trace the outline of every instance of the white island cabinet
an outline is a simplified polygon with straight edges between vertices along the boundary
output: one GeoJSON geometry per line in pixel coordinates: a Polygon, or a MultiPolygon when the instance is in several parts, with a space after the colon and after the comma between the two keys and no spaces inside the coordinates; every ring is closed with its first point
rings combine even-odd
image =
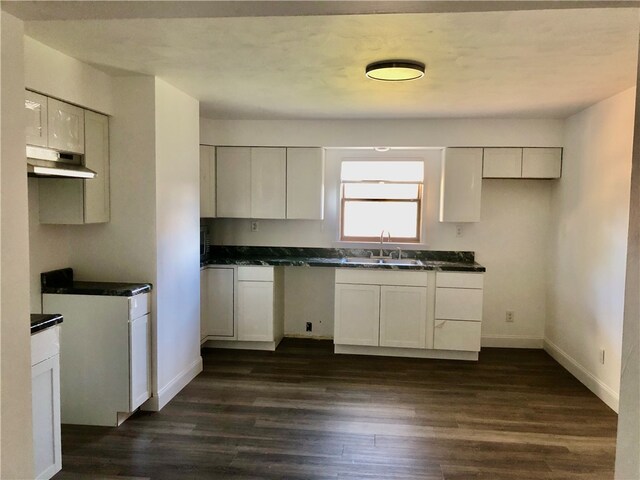
{"type": "Polygon", "coordinates": [[[35,479],[48,479],[54,476],[62,468],[61,441],[60,388],[60,326],[54,326],[31,335],[32,383],[32,408],[34,459],[35,479]]]}
{"type": "Polygon", "coordinates": [[[45,311],[56,311],[64,316],[64,328],[61,335],[61,406],[63,423],[89,425],[117,426],[150,397],[150,293],[129,296],[57,294],[43,294],[43,307],[45,311]]]}

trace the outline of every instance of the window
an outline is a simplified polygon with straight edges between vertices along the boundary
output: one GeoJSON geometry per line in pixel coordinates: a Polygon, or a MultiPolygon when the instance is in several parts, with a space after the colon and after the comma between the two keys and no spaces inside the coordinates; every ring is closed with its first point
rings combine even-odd
{"type": "Polygon", "coordinates": [[[424,167],[423,161],[343,161],[341,173],[341,215],[340,238],[344,241],[378,241],[382,231],[388,232],[393,242],[409,242],[418,243],[420,239],[424,167]]]}

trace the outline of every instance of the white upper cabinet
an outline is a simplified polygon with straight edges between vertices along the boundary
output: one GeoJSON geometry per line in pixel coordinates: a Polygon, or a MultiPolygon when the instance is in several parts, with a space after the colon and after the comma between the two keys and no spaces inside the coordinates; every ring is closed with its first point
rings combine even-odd
{"type": "Polygon", "coordinates": [[[48,129],[48,146],[61,151],[80,154],[84,153],[84,109],[48,97],[47,107],[48,129]]]}
{"type": "Polygon", "coordinates": [[[512,178],[535,179],[549,179],[560,178],[562,162],[562,148],[526,148],[484,148],[483,178],[512,178]]]}
{"type": "Polygon", "coordinates": [[[27,90],[25,94],[26,137],[26,144],[30,145],[46,147],[48,142],[47,125],[47,97],[27,90]]]}
{"type": "Polygon", "coordinates": [[[85,111],[85,166],[97,173],[95,179],[84,180],[84,223],[107,223],[110,218],[110,175],[109,152],[109,120],[107,116],[89,111],[85,111]]]}
{"type": "Polygon", "coordinates": [[[440,211],[440,222],[480,222],[483,153],[483,148],[445,148],[442,164],[440,211]]]}
{"type": "Polygon", "coordinates": [[[38,179],[39,199],[39,223],[44,224],[80,224],[103,223],[110,222],[110,173],[109,150],[109,120],[107,116],[88,111],[83,116],[83,139],[86,143],[83,149],[85,153],[85,165],[96,172],[97,176],[93,179],[43,178],[38,179]]]}
{"type": "Polygon", "coordinates": [[[287,148],[287,200],[286,219],[301,219],[322,220],[324,216],[324,150],[320,148],[287,148]]]}
{"type": "Polygon", "coordinates": [[[216,205],[217,217],[240,218],[251,218],[251,147],[218,147],[216,157],[216,205]]]}
{"type": "Polygon", "coordinates": [[[484,148],[483,173],[483,178],[520,178],[522,175],[522,148],[484,148]]]}
{"type": "Polygon", "coordinates": [[[216,148],[211,146],[201,145],[200,148],[200,217],[208,218],[212,218],[216,217],[216,148]]]}
{"type": "Polygon", "coordinates": [[[562,167],[562,148],[524,148],[522,162],[522,178],[560,178],[562,167]]]}
{"type": "Polygon", "coordinates": [[[270,148],[251,148],[251,196],[250,218],[284,219],[286,215],[286,164],[287,160],[285,148],[270,148]]]}

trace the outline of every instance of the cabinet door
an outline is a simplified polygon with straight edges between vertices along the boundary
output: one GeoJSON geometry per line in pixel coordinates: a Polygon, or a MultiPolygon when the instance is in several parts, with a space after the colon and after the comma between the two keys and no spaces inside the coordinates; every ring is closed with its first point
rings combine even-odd
{"type": "Polygon", "coordinates": [[[375,285],[339,284],[335,284],[335,344],[379,346],[380,313],[380,287],[375,285]]]}
{"type": "Polygon", "coordinates": [[[482,183],[482,164],[483,148],[446,148],[444,152],[441,176],[440,222],[480,222],[481,191],[482,183]]]}
{"type": "Polygon", "coordinates": [[[47,97],[27,90],[25,94],[26,133],[26,141],[27,145],[32,145],[46,147],[48,139],[47,128],[47,97]]]}
{"type": "Polygon", "coordinates": [[[418,287],[382,286],[380,301],[380,346],[415,348],[426,348],[427,297],[427,288],[418,287]]]}
{"type": "Polygon", "coordinates": [[[436,320],[434,330],[434,348],[443,350],[471,351],[476,352],[480,351],[481,343],[481,322],[475,322],[448,320],[436,320]]]}
{"type": "Polygon", "coordinates": [[[48,146],[62,151],[81,154],[84,153],[84,109],[50,98],[48,98],[47,110],[48,120],[48,146]]]}
{"type": "Polygon", "coordinates": [[[287,148],[287,173],[286,180],[287,202],[286,215],[287,219],[303,219],[322,220],[324,216],[324,153],[322,148],[287,148]]]}
{"type": "Polygon", "coordinates": [[[435,319],[450,319],[476,321],[482,321],[483,295],[483,290],[477,289],[443,288],[436,288],[436,296],[435,319]]]}
{"type": "Polygon", "coordinates": [[[286,207],[286,148],[251,148],[251,218],[284,219],[286,207]]]}
{"type": "Polygon", "coordinates": [[[217,147],[216,152],[216,209],[217,217],[240,218],[250,218],[251,210],[251,149],[247,147],[217,147]]]}
{"type": "Polygon", "coordinates": [[[207,296],[208,292],[207,285],[207,269],[201,269],[200,274],[200,326],[201,340],[204,340],[207,335],[206,331],[208,315],[207,308],[207,296]]]}
{"type": "Polygon", "coordinates": [[[205,268],[206,276],[206,295],[207,299],[206,308],[206,316],[203,332],[205,336],[213,336],[233,338],[235,336],[234,327],[234,270],[231,268],[205,268]]]}
{"type": "Polygon", "coordinates": [[[85,111],[85,166],[98,174],[95,178],[82,181],[84,185],[84,223],[105,223],[110,221],[110,179],[109,156],[109,120],[107,116],[89,111],[85,111]]]}
{"type": "Polygon", "coordinates": [[[274,333],[273,329],[274,319],[273,313],[274,307],[274,293],[273,282],[247,281],[238,281],[238,340],[243,341],[274,341],[274,333]]]}
{"type": "Polygon", "coordinates": [[[207,218],[214,218],[216,215],[216,162],[215,147],[202,145],[200,147],[200,217],[207,218]]]}
{"type": "Polygon", "coordinates": [[[130,390],[130,411],[132,412],[148,399],[150,398],[150,347],[149,313],[133,320],[129,324],[130,390]]]}
{"type": "Polygon", "coordinates": [[[522,148],[484,148],[483,161],[483,178],[520,178],[522,175],[522,148]]]}
{"type": "Polygon", "coordinates": [[[60,375],[59,354],[32,366],[32,403],[33,437],[35,478],[50,478],[61,469],[61,429],[60,406],[60,375]]]}
{"type": "Polygon", "coordinates": [[[523,148],[523,161],[522,174],[523,178],[560,178],[561,174],[562,156],[562,148],[523,148]]]}

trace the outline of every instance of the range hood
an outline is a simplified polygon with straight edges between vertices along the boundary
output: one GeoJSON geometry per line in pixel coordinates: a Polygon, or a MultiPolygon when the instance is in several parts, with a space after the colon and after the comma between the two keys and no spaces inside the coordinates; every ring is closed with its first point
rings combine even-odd
{"type": "Polygon", "coordinates": [[[26,146],[27,166],[27,172],[29,176],[44,177],[59,177],[89,179],[93,178],[98,174],[82,165],[82,156],[60,152],[51,149],[40,147],[26,146]]]}

